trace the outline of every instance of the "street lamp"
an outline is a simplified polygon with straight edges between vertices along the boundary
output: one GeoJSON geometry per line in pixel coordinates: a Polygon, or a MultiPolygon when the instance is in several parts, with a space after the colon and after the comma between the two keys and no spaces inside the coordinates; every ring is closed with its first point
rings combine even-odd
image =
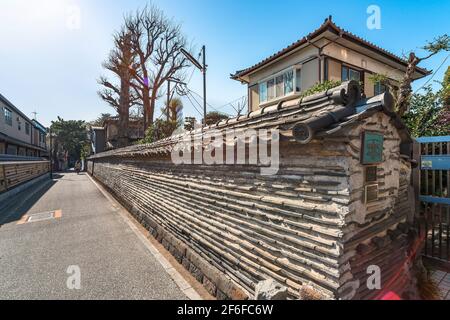
{"type": "Polygon", "coordinates": [[[207,69],[206,60],[206,48],[204,45],[202,48],[202,64],[195,59],[191,54],[184,49],[183,48],[180,50],[193,65],[200,70],[203,74],[203,94],[204,106],[203,104],[204,110],[204,116],[203,125],[206,126],[207,103],[206,94],[206,73],[207,69]]]}

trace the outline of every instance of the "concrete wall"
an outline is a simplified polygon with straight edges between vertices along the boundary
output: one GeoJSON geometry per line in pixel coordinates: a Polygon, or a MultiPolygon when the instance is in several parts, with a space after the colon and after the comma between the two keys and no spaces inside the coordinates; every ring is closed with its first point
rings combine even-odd
{"type": "Polygon", "coordinates": [[[321,73],[323,69],[319,69],[319,58],[316,58],[302,65],[301,74],[301,87],[302,91],[304,91],[312,87],[316,84],[320,82],[319,75],[319,70],[320,70],[321,73]]]}

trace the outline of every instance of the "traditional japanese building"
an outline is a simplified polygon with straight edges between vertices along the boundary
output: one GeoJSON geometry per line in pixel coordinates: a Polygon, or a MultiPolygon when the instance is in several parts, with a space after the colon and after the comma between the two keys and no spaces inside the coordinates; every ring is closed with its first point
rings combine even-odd
{"type": "MultiPolygon", "coordinates": [[[[330,16],[319,28],[271,56],[252,66],[236,72],[232,75],[232,79],[239,81],[247,85],[248,91],[249,110],[254,111],[268,105],[287,99],[292,99],[300,96],[307,90],[316,84],[328,81],[346,81],[353,80],[361,83],[363,93],[368,97],[372,97],[381,93],[386,89],[382,83],[371,81],[371,76],[376,74],[385,75],[393,87],[397,86],[404,75],[408,66],[407,61],[396,55],[336,25],[330,16]]],[[[417,68],[413,75],[413,79],[416,80],[430,74],[428,70],[417,68]]]]}

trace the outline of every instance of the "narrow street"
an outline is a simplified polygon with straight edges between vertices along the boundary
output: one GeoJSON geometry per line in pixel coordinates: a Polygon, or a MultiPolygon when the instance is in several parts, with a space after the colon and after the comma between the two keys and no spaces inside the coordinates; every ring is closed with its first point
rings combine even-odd
{"type": "Polygon", "coordinates": [[[187,297],[158,260],[150,251],[144,240],[134,231],[110,200],[106,198],[88,176],[69,173],[55,176],[55,180],[44,185],[32,194],[25,192],[10,200],[6,208],[0,209],[0,299],[158,299],[187,299],[187,297]],[[81,289],[69,289],[67,281],[79,267],[81,289]]]}

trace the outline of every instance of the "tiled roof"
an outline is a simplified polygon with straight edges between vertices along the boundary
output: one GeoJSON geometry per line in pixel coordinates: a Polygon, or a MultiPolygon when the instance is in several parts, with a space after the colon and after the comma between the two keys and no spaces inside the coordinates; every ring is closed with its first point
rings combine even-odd
{"type": "Polygon", "coordinates": [[[393,97],[388,92],[370,99],[362,99],[361,89],[358,83],[351,81],[344,83],[338,87],[306,97],[283,101],[232,119],[222,120],[216,124],[188,132],[184,132],[150,144],[136,145],[95,155],[90,158],[115,157],[144,156],[166,154],[172,152],[177,145],[182,145],[187,136],[199,137],[213,130],[217,132],[223,132],[227,130],[250,129],[278,129],[283,137],[290,140],[295,139],[298,143],[306,144],[316,137],[322,137],[334,134],[345,126],[353,124],[356,120],[367,117],[376,112],[384,112],[392,118],[404,142],[412,142],[406,128],[393,110],[393,97]]]}
{"type": "MultiPolygon", "coordinates": [[[[258,63],[248,68],[238,71],[233,75],[231,75],[232,79],[238,80],[240,77],[244,76],[269,63],[297,48],[305,44],[310,40],[327,31],[330,31],[346,39],[357,43],[402,65],[407,66],[407,61],[391,52],[380,47],[352,33],[341,28],[334,23],[330,15],[319,28],[301,39],[258,63]]],[[[430,71],[417,67],[416,70],[424,76],[430,74],[430,71]]]]}

